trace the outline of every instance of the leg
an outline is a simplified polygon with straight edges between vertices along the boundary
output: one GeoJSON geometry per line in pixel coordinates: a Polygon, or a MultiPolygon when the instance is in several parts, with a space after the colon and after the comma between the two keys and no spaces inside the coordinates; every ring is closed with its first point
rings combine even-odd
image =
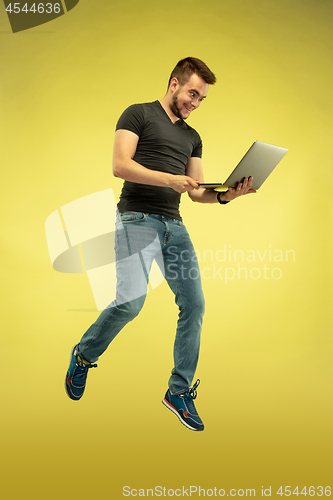
{"type": "Polygon", "coordinates": [[[162,249],[165,262],[165,276],[168,283],[175,296],[175,301],[179,308],[179,315],[174,346],[174,366],[169,382],[169,387],[172,394],[178,394],[189,388],[192,382],[198,361],[200,344],[200,337],[205,304],[201,284],[200,273],[196,255],[188,233],[184,225],[177,221],[172,224],[173,230],[169,239],[162,249]]]}
{"type": "Polygon", "coordinates": [[[126,324],[135,318],[139,313],[144,303],[147,290],[148,278],[152,262],[160,250],[159,239],[155,229],[149,226],[149,219],[144,213],[124,213],[118,218],[116,228],[116,238],[115,242],[116,258],[117,287],[116,298],[100,315],[96,321],[83,336],[78,347],[79,354],[86,360],[94,363],[107,348],[110,343],[126,324]]]}

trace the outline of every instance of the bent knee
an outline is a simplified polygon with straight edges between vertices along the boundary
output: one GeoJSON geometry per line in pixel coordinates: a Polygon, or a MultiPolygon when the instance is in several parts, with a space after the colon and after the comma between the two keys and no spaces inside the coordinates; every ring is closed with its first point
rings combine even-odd
{"type": "Polygon", "coordinates": [[[199,296],[194,300],[183,305],[184,306],[179,309],[184,309],[186,314],[190,315],[191,317],[202,318],[204,314],[205,310],[205,301],[203,296],[199,296]]]}
{"type": "Polygon", "coordinates": [[[192,307],[196,310],[198,315],[203,316],[205,311],[205,301],[203,295],[199,300],[195,301],[192,307]]]}
{"type": "Polygon", "coordinates": [[[131,320],[135,318],[140,312],[143,306],[145,300],[145,296],[143,296],[128,302],[121,304],[117,306],[119,310],[120,310],[131,320]]]}

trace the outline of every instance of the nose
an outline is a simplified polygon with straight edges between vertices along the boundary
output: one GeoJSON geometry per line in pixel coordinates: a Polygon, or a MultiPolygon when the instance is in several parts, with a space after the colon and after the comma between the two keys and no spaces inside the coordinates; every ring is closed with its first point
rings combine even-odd
{"type": "Polygon", "coordinates": [[[194,97],[191,101],[191,107],[192,105],[194,109],[198,108],[199,107],[201,102],[200,101],[198,97],[194,97]]]}

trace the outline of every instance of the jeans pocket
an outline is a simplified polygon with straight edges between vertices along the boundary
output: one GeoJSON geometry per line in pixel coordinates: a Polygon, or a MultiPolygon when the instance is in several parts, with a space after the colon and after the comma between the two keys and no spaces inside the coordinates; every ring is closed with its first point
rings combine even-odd
{"type": "Polygon", "coordinates": [[[123,224],[136,222],[140,222],[144,220],[145,219],[147,215],[145,213],[139,212],[125,212],[120,214],[120,219],[123,224]]]}

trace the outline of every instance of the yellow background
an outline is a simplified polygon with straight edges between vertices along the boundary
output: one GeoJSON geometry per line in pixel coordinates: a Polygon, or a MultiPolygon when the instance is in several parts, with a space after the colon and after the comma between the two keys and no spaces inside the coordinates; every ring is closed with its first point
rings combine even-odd
{"type": "MultiPolygon", "coordinates": [[[[206,488],[255,488],[259,497],[262,488],[272,486],[272,499],[279,486],[332,486],[332,235],[331,220],[332,174],[332,3],[325,0],[213,0],[184,2],[83,0],[71,11],[53,22],[13,35],[2,3],[0,7],[1,105],[2,320],[1,353],[1,491],[5,499],[69,499],[87,495],[107,499],[122,499],[122,487],[141,488],[195,486],[206,488]],[[206,426],[204,433],[189,432],[161,403],[172,365],[172,348],[177,311],[165,282],[149,294],[141,315],[122,332],[99,361],[99,368],[90,373],[87,392],[79,403],[67,399],[63,385],[70,349],[98,315],[86,275],[62,274],[51,269],[43,224],[50,213],[72,200],[111,187],[117,196],[123,182],[112,177],[111,162],[114,127],[119,115],[128,105],[162,98],[170,72],[178,60],[189,55],[202,58],[219,78],[203,105],[188,121],[203,136],[205,181],[222,182],[255,139],[289,148],[288,154],[256,195],[251,195],[226,206],[205,206],[193,203],[183,195],[182,214],[198,251],[223,249],[294,250],[296,260],[276,264],[283,272],[281,279],[234,279],[226,284],[221,278],[203,280],[207,308],[203,329],[201,355],[197,375],[201,379],[196,406],[206,426]]],[[[250,270],[264,263],[241,263],[250,270]]],[[[212,268],[214,262],[202,262],[200,266],[212,268]]],[[[217,267],[237,265],[216,262],[217,267]]]]}

